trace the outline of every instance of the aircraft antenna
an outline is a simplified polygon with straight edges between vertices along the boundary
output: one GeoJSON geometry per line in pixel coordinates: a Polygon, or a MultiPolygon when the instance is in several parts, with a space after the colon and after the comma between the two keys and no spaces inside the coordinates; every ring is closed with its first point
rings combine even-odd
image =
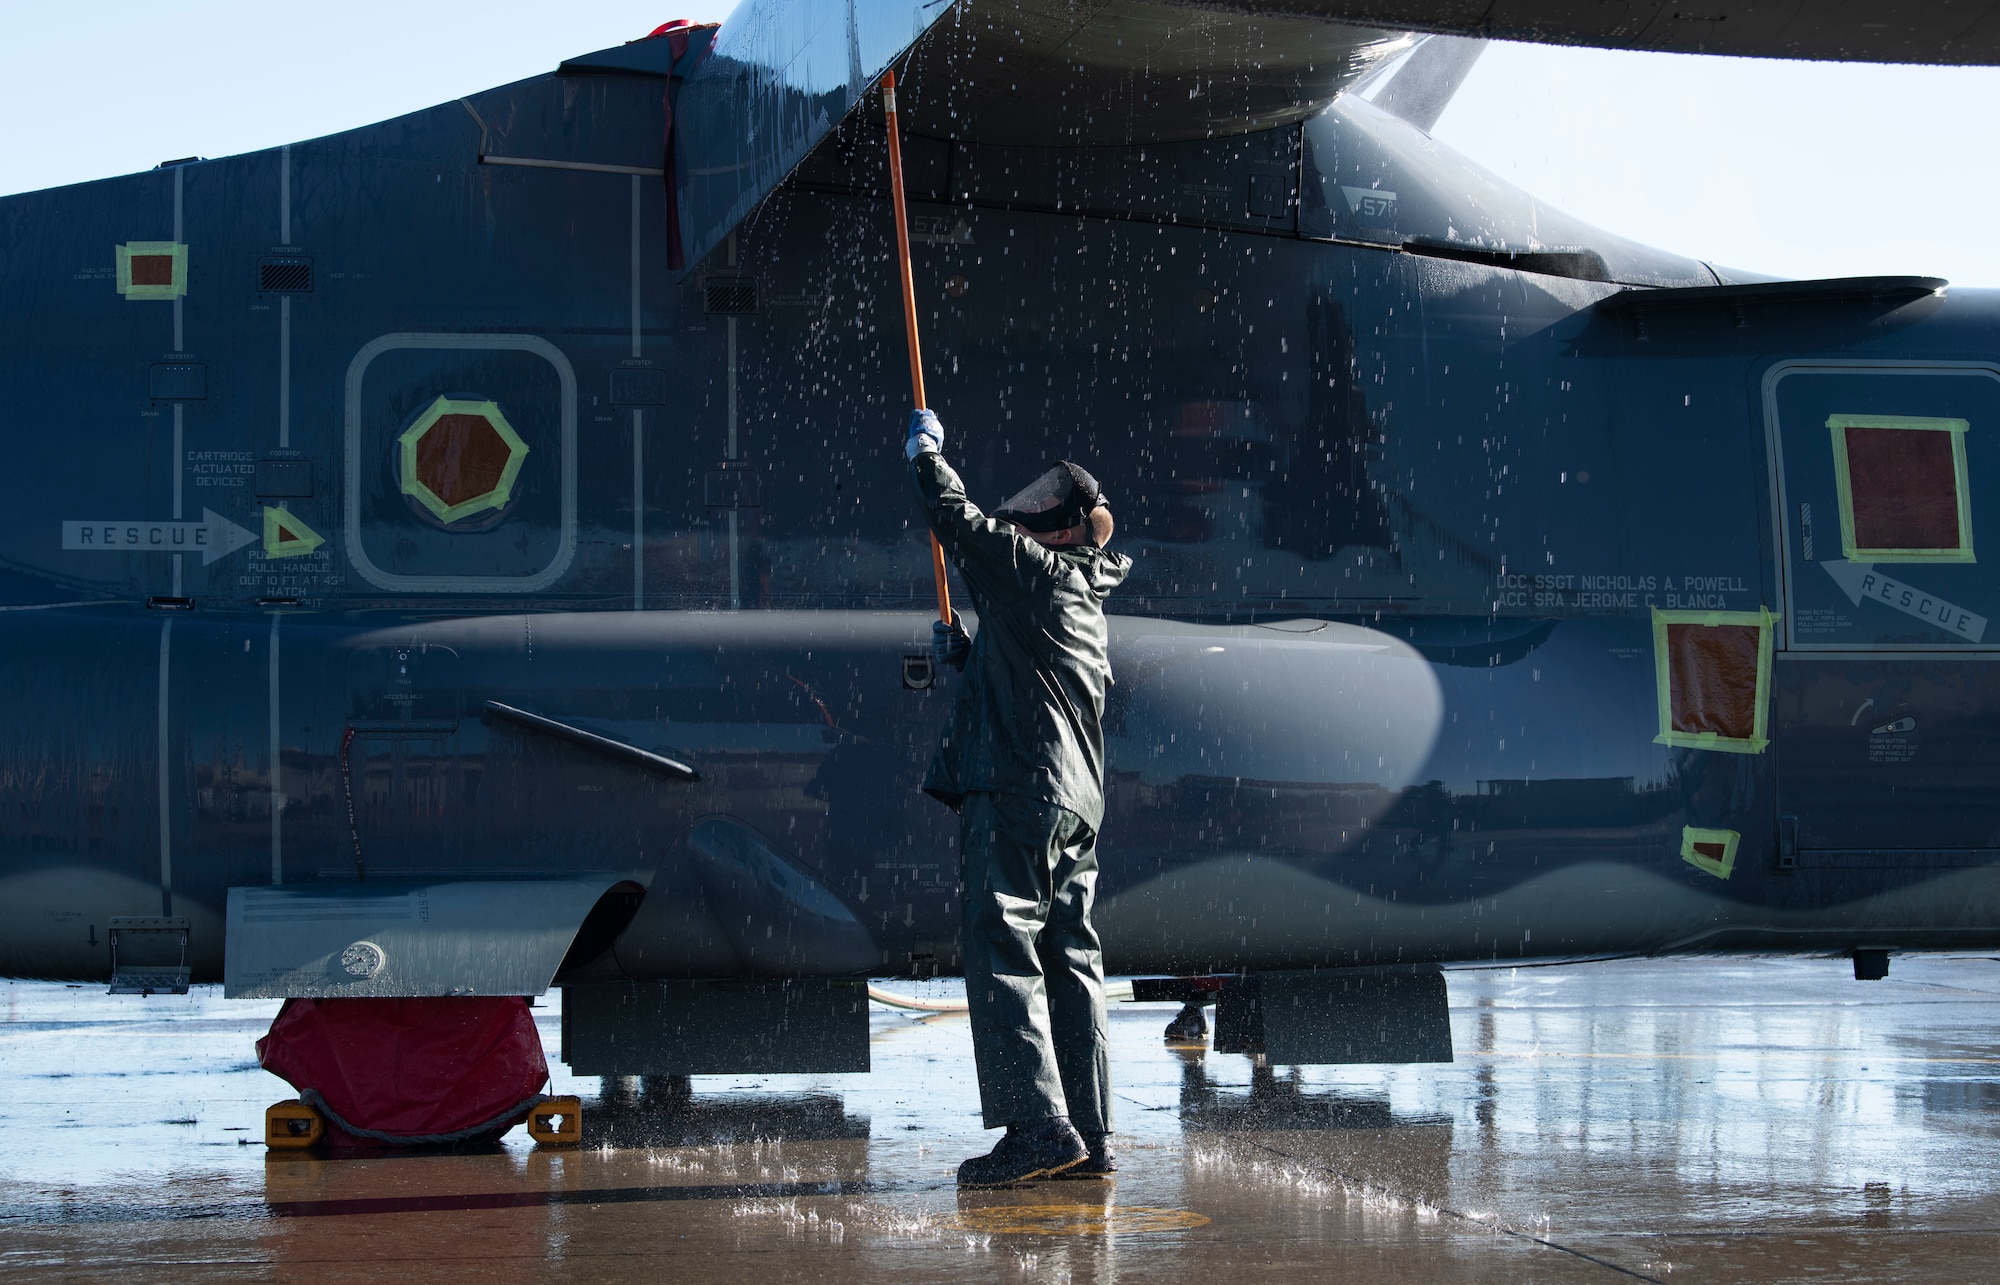
{"type": "MultiPolygon", "coordinates": [[[[915,409],[925,409],[927,405],[923,375],[905,199],[893,70],[885,71],[881,81],[887,129],[890,187],[898,247],[902,299],[915,409]]],[[[944,554],[934,531],[929,539],[940,620],[948,624],[953,620],[944,554]]]]}

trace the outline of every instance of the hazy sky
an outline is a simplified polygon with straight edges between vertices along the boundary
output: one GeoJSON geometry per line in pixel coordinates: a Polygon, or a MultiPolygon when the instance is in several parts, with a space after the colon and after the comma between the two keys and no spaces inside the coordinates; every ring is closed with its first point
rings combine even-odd
{"type": "Polygon", "coordinates": [[[1906,273],[1943,276],[1961,285],[2000,286],[2000,245],[1989,222],[2000,207],[2000,172],[1989,160],[1984,126],[2000,117],[2000,70],[1787,62],[1493,44],[1434,129],[1435,136],[1525,189],[1578,217],[1636,240],[1737,268],[1795,277],[1906,273]]]}
{"type": "MultiPolygon", "coordinates": [[[[1984,126],[2000,116],[2000,69],[1944,69],[1788,63],[1493,45],[1437,126],[1437,136],[1512,181],[1591,223],[1667,249],[1780,276],[1934,273],[1962,285],[2000,285],[2000,242],[1988,227],[2000,194],[1984,126]]],[[[302,6],[228,0],[97,0],[89,5],[14,5],[0,41],[0,118],[14,122],[0,156],[0,195],[106,176],[186,155],[223,156],[350,128],[552,69],[561,58],[635,38],[670,17],[718,18],[730,0],[697,0],[666,9],[624,0],[345,0],[339,5],[302,6]]]]}

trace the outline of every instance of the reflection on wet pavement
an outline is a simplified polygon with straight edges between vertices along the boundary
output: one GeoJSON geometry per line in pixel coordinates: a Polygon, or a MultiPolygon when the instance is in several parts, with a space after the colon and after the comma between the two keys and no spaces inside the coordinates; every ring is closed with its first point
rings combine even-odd
{"type": "MultiPolygon", "coordinates": [[[[1971,957],[1898,958],[1889,981],[1856,984],[1843,960],[1710,959],[1451,973],[1455,1064],[1284,1069],[1161,1042],[1175,1005],[1113,1006],[1120,1176],[1113,1182],[1069,1181],[959,1194],[951,1179],[959,1160],[984,1148],[964,1019],[873,1014],[873,1074],[631,1080],[557,1079],[552,1090],[586,1097],[584,1147],[537,1151],[518,1132],[482,1151],[326,1159],[268,1155],[258,1143],[262,1108],[290,1091],[255,1066],[251,1049],[276,1004],[225,1002],[212,989],[185,997],[111,998],[92,988],[0,983],[0,1063],[10,1074],[0,1118],[0,1275],[8,1279],[619,1280],[697,1273],[703,1281],[1179,1278],[1214,1275],[1402,1280],[1961,1280],[1981,1278],[2000,1243],[2000,1174],[1988,1157],[2000,1129],[2000,961],[1971,957]]],[[[538,1011],[554,1064],[554,1001],[538,1011]]]]}
{"type": "Polygon", "coordinates": [[[838,1092],[809,1090],[788,1095],[750,1091],[725,1094],[696,1093],[688,1077],[662,1077],[658,1079],[605,1079],[593,1108],[584,1115],[584,1145],[590,1148],[679,1148],[782,1140],[792,1143],[837,1140],[866,1140],[872,1131],[869,1116],[850,1112],[838,1092]]]}

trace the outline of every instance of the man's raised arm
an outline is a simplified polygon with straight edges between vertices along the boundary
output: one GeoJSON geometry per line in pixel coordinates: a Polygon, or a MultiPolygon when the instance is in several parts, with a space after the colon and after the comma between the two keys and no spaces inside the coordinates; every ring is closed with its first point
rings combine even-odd
{"type": "Polygon", "coordinates": [[[961,479],[941,455],[945,430],[933,412],[921,410],[912,413],[906,451],[918,497],[931,530],[976,594],[1003,600],[1023,591],[1035,575],[1049,573],[1052,556],[1037,543],[1020,537],[1008,525],[986,515],[967,498],[961,479]]]}

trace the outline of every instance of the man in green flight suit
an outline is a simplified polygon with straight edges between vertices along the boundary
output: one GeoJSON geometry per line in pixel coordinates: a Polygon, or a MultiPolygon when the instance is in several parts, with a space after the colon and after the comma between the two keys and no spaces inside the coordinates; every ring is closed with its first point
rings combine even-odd
{"type": "Polygon", "coordinates": [[[1095,847],[1104,809],[1101,716],[1110,679],[1103,601],[1130,571],[1130,559],[1104,550],[1114,524],[1095,479],[1065,460],[988,516],[968,500],[961,481],[941,455],[945,431],[934,413],[920,409],[911,418],[905,451],[927,522],[960,572],[980,624],[974,640],[955,621],[934,625],[936,657],[966,672],[951,724],[923,788],[960,812],[965,976],[985,1127],[1008,1129],[991,1154],[965,1161],[957,1175],[962,1186],[1000,1185],[1046,1175],[1106,1178],[1117,1168],[1109,1146],[1110,1096],[1101,950],[1090,916],[1097,873],[1095,847]]]}

